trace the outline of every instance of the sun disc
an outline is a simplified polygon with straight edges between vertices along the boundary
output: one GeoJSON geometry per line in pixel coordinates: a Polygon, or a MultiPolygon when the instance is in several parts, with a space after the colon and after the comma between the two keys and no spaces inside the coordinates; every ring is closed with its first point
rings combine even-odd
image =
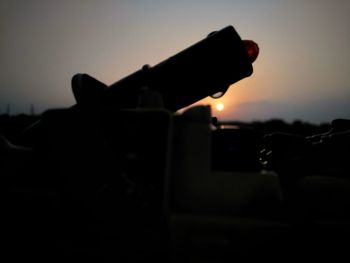
{"type": "Polygon", "coordinates": [[[216,103],[216,108],[218,111],[222,111],[224,108],[224,107],[223,103],[218,103],[217,105],[216,103]]]}

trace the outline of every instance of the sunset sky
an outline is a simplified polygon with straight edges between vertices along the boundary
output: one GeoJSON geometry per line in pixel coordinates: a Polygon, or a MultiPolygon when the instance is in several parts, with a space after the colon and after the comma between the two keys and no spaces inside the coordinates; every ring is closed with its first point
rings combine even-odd
{"type": "Polygon", "coordinates": [[[29,112],[30,104],[34,105],[38,113],[53,107],[66,107],[75,103],[70,86],[70,79],[76,72],[87,73],[108,85],[140,68],[145,64],[155,65],[159,62],[204,38],[209,33],[229,25],[233,25],[243,39],[251,39],[258,43],[260,48],[260,55],[254,65],[254,73],[251,77],[234,84],[220,101],[206,99],[199,103],[210,104],[223,103],[224,109],[219,112],[213,106],[213,114],[221,119],[248,120],[264,120],[274,118],[283,118],[290,122],[296,119],[318,123],[341,117],[350,119],[350,0],[190,0],[117,0],[113,1],[101,0],[62,0],[58,1],[42,0],[0,0],[0,70],[0,113],[6,113],[7,104],[11,106],[11,113],[29,112]]]}

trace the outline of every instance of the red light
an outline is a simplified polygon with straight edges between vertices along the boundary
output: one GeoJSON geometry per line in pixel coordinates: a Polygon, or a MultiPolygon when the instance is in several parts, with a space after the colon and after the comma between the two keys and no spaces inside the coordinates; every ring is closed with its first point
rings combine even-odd
{"type": "Polygon", "coordinates": [[[244,45],[246,50],[251,63],[253,63],[255,61],[259,54],[259,48],[257,44],[254,41],[250,40],[243,40],[244,45]]]}

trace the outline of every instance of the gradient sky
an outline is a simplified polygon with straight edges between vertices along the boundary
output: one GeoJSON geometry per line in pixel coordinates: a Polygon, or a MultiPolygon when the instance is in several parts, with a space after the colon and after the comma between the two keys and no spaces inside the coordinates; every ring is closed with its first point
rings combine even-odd
{"type": "MultiPolygon", "coordinates": [[[[208,33],[232,24],[243,39],[253,39],[259,44],[261,53],[254,65],[254,75],[233,85],[221,100],[225,105],[225,111],[217,112],[213,107],[213,115],[223,119],[253,120],[277,118],[283,118],[289,121],[296,119],[318,123],[340,117],[350,118],[350,13],[350,1],[344,0],[214,0],[134,0],[116,1],[98,0],[93,1],[63,0],[58,1],[42,0],[0,0],[0,48],[1,52],[0,69],[0,113],[6,112],[6,105],[11,104],[11,113],[28,112],[31,104],[35,105],[37,113],[49,108],[70,106],[75,102],[70,87],[70,79],[75,73],[82,72],[88,73],[106,84],[110,84],[140,68],[144,64],[153,65],[191,45],[205,37],[208,33]]],[[[200,103],[216,103],[216,101],[206,99],[200,103]]]]}

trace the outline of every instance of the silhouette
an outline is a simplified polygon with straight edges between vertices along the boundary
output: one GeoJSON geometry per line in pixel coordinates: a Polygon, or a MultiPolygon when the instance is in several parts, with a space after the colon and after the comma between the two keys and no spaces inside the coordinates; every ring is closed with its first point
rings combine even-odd
{"type": "MultiPolygon", "coordinates": [[[[311,132],[317,128],[297,123],[289,126],[277,119],[266,124],[238,125],[234,128],[222,128],[220,123],[211,116],[210,108],[206,106],[193,107],[180,114],[175,111],[208,96],[223,96],[229,85],[253,74],[252,63],[258,54],[258,47],[253,41],[242,41],[232,26],[209,34],[207,38],[153,67],[147,66],[109,86],[86,74],[77,74],[72,79],[72,90],[77,103],[69,108],[48,110],[40,116],[29,116],[14,124],[1,126],[0,142],[4,228],[2,237],[6,244],[5,249],[15,262],[31,259],[41,262],[142,262],[147,261],[168,262],[223,262],[253,258],[279,260],[287,255],[297,258],[304,253],[315,260],[315,250],[322,249],[316,256],[346,256],[339,238],[349,233],[346,227],[349,182],[344,178],[331,180],[329,168],[347,171],[349,122],[345,120],[334,120],[331,132],[320,135],[311,132]],[[276,128],[303,129],[303,135],[274,133],[276,128]],[[319,206],[319,201],[326,202],[319,190],[325,191],[334,197],[335,207],[332,202],[319,206]],[[319,168],[328,172],[322,179],[307,176],[319,168]],[[332,189],[326,187],[323,179],[331,183],[332,189]],[[337,227],[327,228],[332,222],[336,222],[337,227]]],[[[10,124],[13,118],[5,115],[0,120],[10,124]]]]}
{"type": "MultiPolygon", "coordinates": [[[[69,108],[48,110],[24,129],[16,129],[16,134],[3,128],[3,132],[17,147],[1,136],[1,142],[3,193],[6,206],[4,211],[7,228],[3,237],[7,244],[7,250],[15,256],[13,261],[21,261],[29,256],[37,261],[78,262],[89,260],[100,262],[120,261],[124,262],[166,261],[168,247],[167,218],[169,191],[167,185],[170,177],[171,133],[175,111],[205,97],[219,92],[223,94],[231,84],[252,74],[251,57],[257,56],[257,46],[252,42],[245,44],[233,28],[229,26],[219,31],[211,33],[208,37],[176,55],[153,67],[147,66],[108,87],[104,84],[85,74],[77,74],[72,79],[72,88],[77,104],[69,108]],[[251,56],[246,49],[256,48],[251,56]]],[[[30,110],[34,116],[34,107],[30,110]]]]}

